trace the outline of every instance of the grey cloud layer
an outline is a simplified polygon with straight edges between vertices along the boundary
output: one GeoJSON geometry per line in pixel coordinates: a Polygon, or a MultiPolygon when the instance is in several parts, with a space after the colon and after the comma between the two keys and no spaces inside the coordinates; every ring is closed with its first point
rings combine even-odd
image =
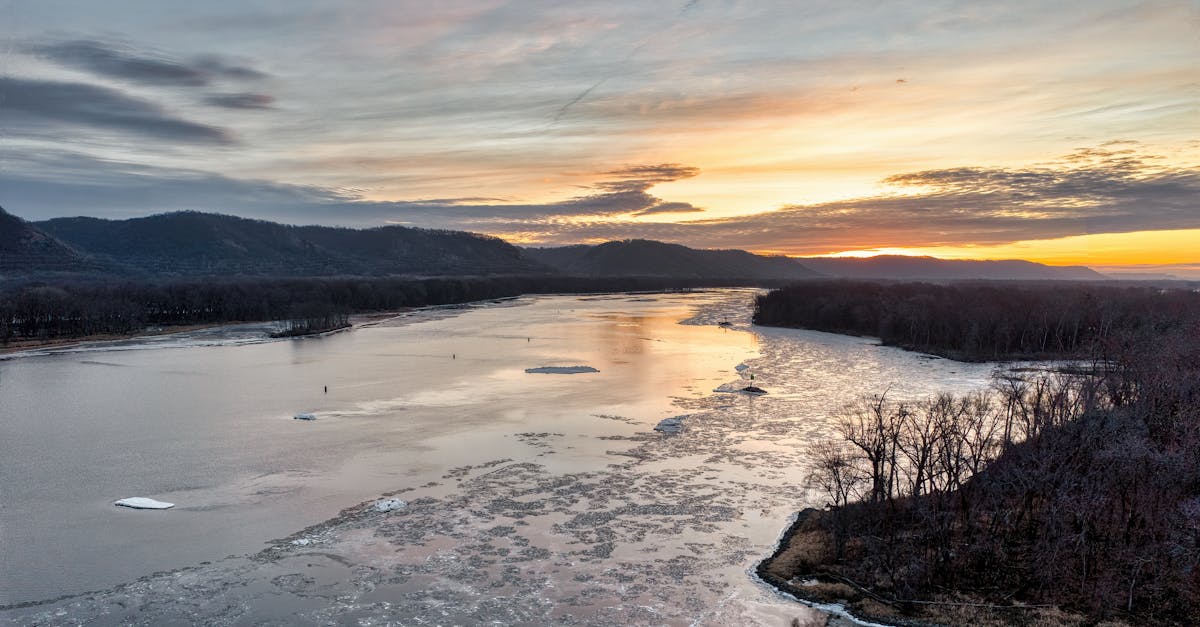
{"type": "Polygon", "coordinates": [[[0,92],[4,99],[0,115],[4,116],[8,132],[19,136],[62,132],[64,128],[77,131],[81,128],[128,133],[145,139],[222,144],[232,143],[233,139],[227,131],[217,127],[189,121],[173,115],[155,103],[132,96],[111,88],[88,84],[28,79],[12,77],[0,77],[0,92]]]}
{"type": "Polygon", "coordinates": [[[25,171],[0,173],[0,203],[29,218],[63,215],[62,206],[86,207],[83,213],[128,207],[134,194],[150,212],[184,209],[219,211],[289,222],[374,226],[387,220],[428,227],[464,229],[498,234],[520,233],[547,245],[573,243],[583,240],[647,237],[698,246],[786,251],[793,254],[818,253],[860,246],[915,246],[989,244],[1072,235],[1158,229],[1200,228],[1200,170],[1158,166],[1153,155],[1102,149],[1076,153],[1059,163],[1021,169],[968,167],[899,174],[886,180],[897,185],[918,186],[923,192],[812,205],[792,206],[754,215],[676,223],[611,221],[611,216],[689,209],[692,205],[663,201],[647,193],[651,185],[694,175],[696,169],[674,164],[628,167],[606,173],[594,192],[557,203],[512,205],[485,198],[442,199],[408,202],[369,202],[325,189],[240,180],[197,172],[145,167],[138,169],[67,153],[50,156],[25,171]],[[39,180],[47,171],[68,173],[53,181],[39,180]]]}
{"type": "Polygon", "coordinates": [[[231,93],[213,95],[206,98],[205,102],[211,105],[221,107],[233,109],[269,109],[273,108],[274,102],[274,98],[268,95],[253,93],[231,93]]]}
{"type": "Polygon", "coordinates": [[[199,56],[185,61],[137,50],[122,44],[97,40],[80,39],[27,45],[26,51],[59,64],[106,77],[151,85],[206,86],[219,79],[256,80],[266,78],[265,74],[253,68],[212,55],[199,56]]]}

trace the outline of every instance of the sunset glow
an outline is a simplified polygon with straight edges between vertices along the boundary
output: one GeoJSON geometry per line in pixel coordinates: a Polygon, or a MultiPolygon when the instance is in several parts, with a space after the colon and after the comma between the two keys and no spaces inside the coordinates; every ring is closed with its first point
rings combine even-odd
{"type": "Polygon", "coordinates": [[[991,246],[906,248],[869,249],[834,252],[826,255],[836,257],[866,257],[880,255],[930,256],[947,259],[1023,259],[1051,265],[1133,265],[1137,264],[1168,265],[1195,263],[1200,242],[1200,229],[1168,231],[1148,231],[1127,233],[1084,235],[1044,240],[1021,241],[991,246]]]}
{"type": "Polygon", "coordinates": [[[558,245],[642,237],[707,248],[737,248],[797,256],[911,254],[958,258],[1019,258],[1055,264],[1174,264],[1200,262],[1200,108],[1200,44],[1195,3],[1175,1],[940,5],[902,2],[860,7],[821,2],[543,3],[539,2],[357,3],[310,2],[250,7],[229,1],[122,11],[64,0],[15,5],[6,63],[0,205],[28,220],[79,214],[119,218],[190,209],[282,221],[364,227],[393,224],[484,232],[524,245],[558,245]]]}

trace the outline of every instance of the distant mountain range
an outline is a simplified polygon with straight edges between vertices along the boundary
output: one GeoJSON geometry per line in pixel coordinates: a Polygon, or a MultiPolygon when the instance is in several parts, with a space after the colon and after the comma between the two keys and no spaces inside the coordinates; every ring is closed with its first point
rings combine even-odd
{"type": "Polygon", "coordinates": [[[1022,260],[949,260],[927,257],[883,255],[867,258],[834,257],[796,259],[807,267],[824,275],[843,278],[906,280],[1070,280],[1074,281],[1105,280],[1109,277],[1083,266],[1050,266],[1022,260]]]}
{"type": "Polygon", "coordinates": [[[564,274],[599,277],[630,276],[655,276],[703,278],[800,279],[820,276],[794,259],[781,256],[762,256],[739,250],[697,250],[680,245],[648,240],[635,239],[609,242],[597,245],[580,245],[552,248],[524,248],[527,256],[564,274]]]}
{"type": "MultiPolygon", "coordinates": [[[[54,243],[41,244],[42,255],[36,258],[23,254],[30,264],[25,271],[70,269],[71,259],[83,259],[91,269],[120,275],[169,276],[219,276],[452,275],[542,273],[547,269],[525,257],[518,248],[497,238],[461,232],[430,230],[393,226],[362,230],[313,226],[290,226],[217,214],[181,212],[119,221],[90,218],[64,218],[14,225],[12,216],[5,214],[6,223],[22,234],[17,239],[54,243]]],[[[17,264],[5,264],[9,273],[21,269],[17,264]]]]}
{"type": "Polygon", "coordinates": [[[1108,277],[1084,267],[1057,267],[1016,260],[994,261],[942,260],[930,257],[806,258],[755,255],[741,250],[697,250],[680,245],[639,239],[550,248],[519,248],[497,238],[461,232],[391,226],[363,229],[287,225],[210,213],[178,212],[125,220],[63,218],[31,223],[0,210],[0,277],[35,277],[67,274],[139,277],[260,276],[427,276],[545,274],[597,277],[655,277],[786,281],[825,277],[907,280],[1102,280],[1108,277]]]}

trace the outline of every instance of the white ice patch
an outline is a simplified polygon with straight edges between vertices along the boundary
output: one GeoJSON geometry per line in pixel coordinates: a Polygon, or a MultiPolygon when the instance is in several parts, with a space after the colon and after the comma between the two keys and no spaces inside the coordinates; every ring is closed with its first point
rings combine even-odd
{"type": "Polygon", "coordinates": [[[590,366],[578,365],[576,366],[548,366],[533,368],[529,368],[525,370],[526,373],[537,374],[567,374],[596,373],[600,371],[590,366]]]}
{"type": "Polygon", "coordinates": [[[129,497],[114,502],[114,505],[138,509],[168,509],[174,507],[175,503],[164,502],[144,497],[129,497]]]}
{"type": "Polygon", "coordinates": [[[374,503],[372,507],[376,512],[388,512],[406,507],[407,503],[403,500],[395,498],[389,498],[380,500],[374,503]]]}

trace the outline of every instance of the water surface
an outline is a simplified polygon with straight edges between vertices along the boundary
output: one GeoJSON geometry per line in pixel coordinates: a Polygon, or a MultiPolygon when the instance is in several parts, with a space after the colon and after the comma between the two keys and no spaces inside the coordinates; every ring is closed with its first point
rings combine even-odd
{"type": "Polygon", "coordinates": [[[805,443],[830,434],[831,418],[846,399],[885,390],[900,399],[985,386],[991,367],[952,362],[874,345],[869,339],[748,326],[750,290],[682,294],[530,297],[462,310],[427,311],[321,338],[266,342],[251,328],[0,360],[0,605],[95,592],[0,614],[11,622],[65,622],[83,617],[298,623],[406,618],[401,622],[598,623],[712,624],[822,619],[752,581],[747,571],[769,551],[791,513],[813,500],[801,487],[805,443]],[[179,504],[165,513],[113,508],[113,499],[146,496],[179,504]],[[393,492],[410,505],[390,513],[369,512],[356,504],[393,492]],[[751,377],[771,393],[763,398],[712,392],[751,377]],[[650,430],[664,417],[686,414],[684,434],[668,437],[650,430]],[[584,365],[598,373],[526,374],[528,368],[584,365]],[[302,410],[319,416],[314,423],[291,419],[302,410]]]}

